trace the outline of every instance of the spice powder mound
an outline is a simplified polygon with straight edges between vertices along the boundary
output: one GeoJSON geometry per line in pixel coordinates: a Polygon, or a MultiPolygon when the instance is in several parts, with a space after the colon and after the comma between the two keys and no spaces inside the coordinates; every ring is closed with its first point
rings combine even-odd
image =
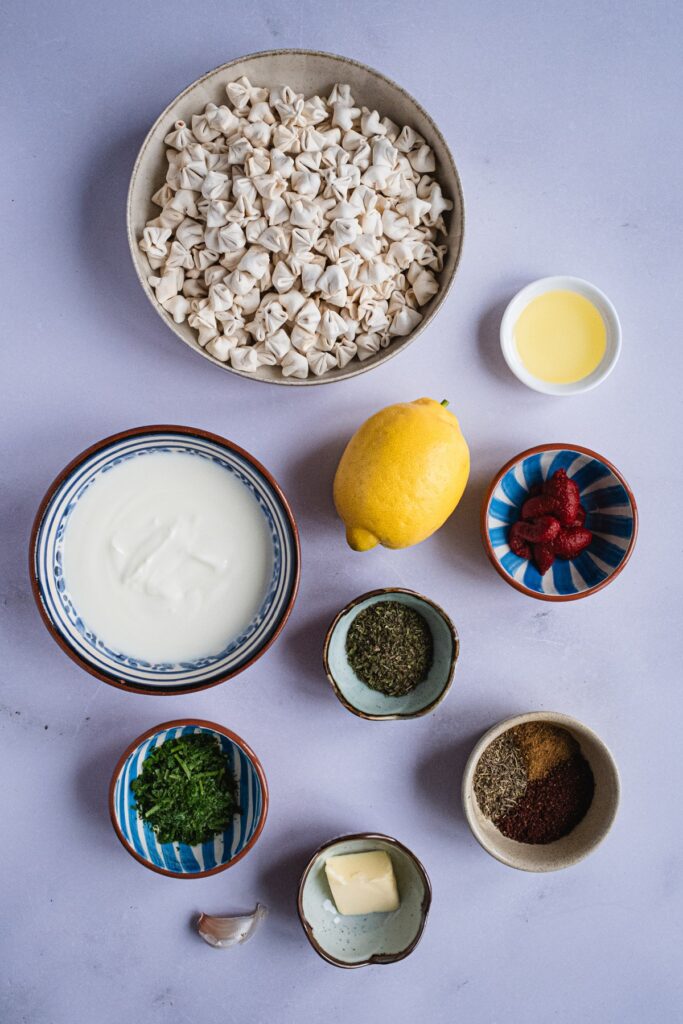
{"type": "Polygon", "coordinates": [[[579,753],[579,745],[567,730],[542,721],[525,722],[509,731],[520,750],[525,763],[529,781],[535,781],[544,777],[559,764],[570,759],[579,753]]]}
{"type": "Polygon", "coordinates": [[[508,730],[496,739],[487,747],[478,761],[473,780],[474,791],[478,805],[483,815],[496,823],[505,815],[513,810],[527,789],[527,771],[521,752],[512,734],[512,730],[508,730]]]}
{"type": "Polygon", "coordinates": [[[513,840],[529,844],[547,844],[562,838],[570,833],[585,816],[592,802],[595,786],[592,770],[586,759],[579,753],[570,759],[562,762],[545,777],[529,783],[524,794],[509,813],[495,823],[502,834],[513,840]]]}

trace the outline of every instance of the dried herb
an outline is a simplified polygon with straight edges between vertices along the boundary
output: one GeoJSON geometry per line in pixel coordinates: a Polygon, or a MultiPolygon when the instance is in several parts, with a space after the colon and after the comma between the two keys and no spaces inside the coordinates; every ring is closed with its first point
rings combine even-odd
{"type": "Polygon", "coordinates": [[[346,651],[349,663],[355,674],[370,687],[390,696],[402,696],[410,692],[427,677],[433,658],[433,640],[430,628],[423,616],[405,604],[391,600],[375,602],[359,613],[350,626],[346,641],[346,651]]]}
{"type": "Polygon", "coordinates": [[[513,730],[508,730],[492,742],[486,749],[479,760],[475,771],[473,783],[477,802],[482,812],[486,817],[495,822],[514,808],[517,802],[523,795],[527,786],[527,771],[520,751],[514,740],[513,730]]]}
{"type": "Polygon", "coordinates": [[[216,737],[207,733],[199,733],[165,741],[144,760],[142,773],[130,783],[136,799],[136,808],[153,829],[160,843],[177,842],[190,845],[201,844],[226,828],[237,810],[236,783],[230,771],[228,761],[216,737]]]}

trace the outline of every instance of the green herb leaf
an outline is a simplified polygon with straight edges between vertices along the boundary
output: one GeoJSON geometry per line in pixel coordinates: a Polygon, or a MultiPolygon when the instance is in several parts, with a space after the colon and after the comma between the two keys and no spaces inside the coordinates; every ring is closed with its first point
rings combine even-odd
{"type": "Polygon", "coordinates": [[[190,845],[198,845],[227,828],[232,818],[238,811],[235,781],[230,772],[228,761],[217,738],[205,732],[166,741],[145,759],[141,774],[130,783],[136,799],[135,808],[153,829],[160,843],[178,842],[190,845]]]}

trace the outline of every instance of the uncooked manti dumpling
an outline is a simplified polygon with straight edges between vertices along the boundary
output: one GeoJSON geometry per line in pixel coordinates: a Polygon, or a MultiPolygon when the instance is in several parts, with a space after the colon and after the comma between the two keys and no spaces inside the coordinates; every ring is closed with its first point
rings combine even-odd
{"type": "Polygon", "coordinates": [[[434,176],[437,169],[434,151],[410,125],[400,126],[357,100],[347,83],[335,84],[327,97],[306,97],[285,84],[267,90],[243,76],[226,86],[224,101],[211,102],[187,120],[169,124],[166,136],[166,179],[151,197],[159,212],[144,228],[138,245],[149,263],[148,282],[161,306],[177,324],[187,322],[212,358],[249,374],[264,366],[277,366],[283,376],[304,379],[344,368],[354,359],[369,360],[398,337],[406,337],[421,325],[424,307],[439,293],[439,275],[446,257],[444,216],[454,207],[434,176]]]}

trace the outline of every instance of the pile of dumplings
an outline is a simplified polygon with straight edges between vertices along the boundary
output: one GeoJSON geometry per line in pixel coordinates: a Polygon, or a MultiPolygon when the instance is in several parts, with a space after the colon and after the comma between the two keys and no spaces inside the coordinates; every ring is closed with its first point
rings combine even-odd
{"type": "Polygon", "coordinates": [[[348,84],[336,84],[326,100],[317,95],[307,99],[286,86],[269,89],[256,87],[245,76],[225,87],[230,106],[211,103],[187,125],[180,120],[166,137],[168,170],[165,183],[152,199],[162,212],[146,225],[139,243],[152,271],[148,279],[161,306],[179,323],[187,321],[208,353],[238,370],[252,372],[263,366],[279,366],[285,377],[320,376],[355,359],[364,360],[416,328],[422,319],[420,309],[436,294],[446,252],[443,214],[454,206],[433,176],[436,166],[434,152],[416,132],[355,103],[348,84]]]}

